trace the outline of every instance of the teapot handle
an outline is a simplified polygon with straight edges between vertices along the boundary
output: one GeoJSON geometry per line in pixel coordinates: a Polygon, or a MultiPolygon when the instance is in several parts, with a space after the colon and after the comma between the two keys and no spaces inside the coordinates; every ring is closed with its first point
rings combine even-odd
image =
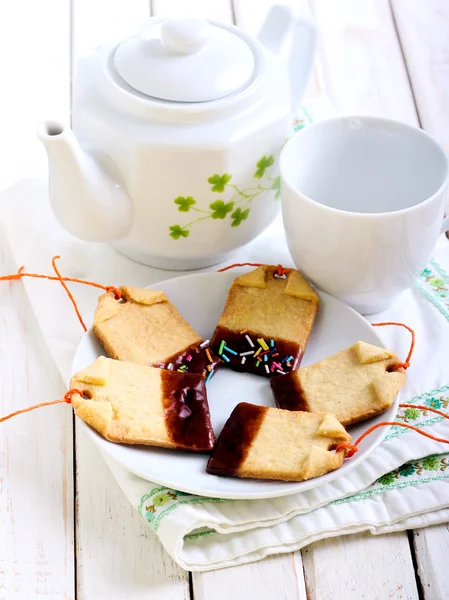
{"type": "Polygon", "coordinates": [[[303,96],[312,71],[317,42],[317,30],[314,23],[309,19],[298,15],[289,6],[281,5],[274,5],[270,9],[257,37],[264,46],[276,54],[281,54],[286,42],[290,36],[291,42],[289,49],[287,63],[290,82],[292,112],[296,111],[303,96]]]}

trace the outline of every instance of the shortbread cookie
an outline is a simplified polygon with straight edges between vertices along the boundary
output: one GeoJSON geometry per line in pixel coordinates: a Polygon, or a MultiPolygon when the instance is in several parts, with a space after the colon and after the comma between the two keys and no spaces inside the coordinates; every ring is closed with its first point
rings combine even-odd
{"type": "Polygon", "coordinates": [[[341,443],[351,443],[351,437],[333,415],[328,413],[315,414],[303,412],[293,412],[245,403],[240,403],[236,407],[223,428],[207,466],[207,473],[218,475],[291,481],[301,481],[317,477],[340,467],[346,454],[345,450],[330,452],[341,443]]]}
{"type": "Polygon", "coordinates": [[[286,373],[298,368],[313,326],[318,306],[318,296],[310,285],[297,270],[291,270],[282,278],[277,277],[277,267],[265,265],[236,278],[231,286],[225,307],[211,340],[211,347],[233,370],[250,372],[269,377],[286,373]]]}
{"type": "Polygon", "coordinates": [[[207,451],[212,449],[215,441],[209,413],[204,377],[200,374],[181,373],[100,357],[90,366],[74,375],[71,381],[71,388],[82,392],[72,396],[72,402],[76,415],[96,430],[109,441],[127,444],[141,444],[196,451],[207,451]]]}
{"type": "Polygon", "coordinates": [[[194,373],[201,373],[206,376],[215,369],[219,362],[212,354],[208,346],[186,321],[162,291],[125,286],[120,288],[123,300],[117,302],[111,293],[100,295],[94,318],[93,332],[111,358],[133,362],[138,364],[171,369],[180,369],[194,373]]]}
{"type": "Polygon", "coordinates": [[[390,407],[398,393],[406,381],[405,371],[401,368],[393,370],[401,362],[391,351],[360,341],[352,346],[314,364],[300,369],[281,378],[272,378],[271,384],[276,404],[279,408],[295,411],[330,412],[344,425],[349,425],[381,413],[390,407]]]}

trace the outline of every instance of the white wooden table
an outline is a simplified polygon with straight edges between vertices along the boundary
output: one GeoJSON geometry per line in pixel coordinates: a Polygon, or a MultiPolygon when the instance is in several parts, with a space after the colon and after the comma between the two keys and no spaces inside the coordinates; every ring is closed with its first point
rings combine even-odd
{"type": "MultiPolygon", "coordinates": [[[[95,449],[76,427],[69,411],[58,405],[10,421],[0,427],[0,600],[43,598],[93,600],[179,600],[280,599],[357,600],[410,599],[443,600],[449,598],[449,534],[446,526],[376,537],[366,534],[330,539],[293,554],[278,556],[247,566],[202,574],[183,572],[167,555],[142,519],[129,505],[95,449]]],[[[38,0],[17,0],[0,3],[0,185],[14,176],[25,177],[41,174],[46,166],[45,155],[34,135],[36,123],[47,116],[69,121],[72,74],[80,54],[104,40],[120,34],[136,21],[149,15],[197,15],[233,22],[251,32],[256,32],[272,0],[38,0]]],[[[291,3],[312,11],[322,31],[321,48],[308,96],[325,92],[340,113],[369,113],[396,118],[430,131],[449,149],[449,0],[297,0],[291,3]]],[[[35,402],[61,397],[64,387],[48,353],[20,282],[0,286],[0,415],[35,402]]],[[[16,268],[4,242],[0,244],[0,273],[10,272],[16,268]]]]}

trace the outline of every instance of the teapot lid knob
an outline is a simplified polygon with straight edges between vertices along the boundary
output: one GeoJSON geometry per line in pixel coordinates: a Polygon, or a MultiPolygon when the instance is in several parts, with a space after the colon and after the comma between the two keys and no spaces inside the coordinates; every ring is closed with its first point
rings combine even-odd
{"type": "Polygon", "coordinates": [[[200,19],[169,19],[162,23],[161,30],[161,38],[166,47],[177,52],[184,54],[192,54],[198,52],[207,42],[211,27],[207,21],[200,19]]]}

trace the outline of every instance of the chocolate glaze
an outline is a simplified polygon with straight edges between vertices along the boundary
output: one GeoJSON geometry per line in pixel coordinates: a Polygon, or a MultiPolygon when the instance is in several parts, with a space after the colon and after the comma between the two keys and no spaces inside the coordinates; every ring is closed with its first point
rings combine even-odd
{"type": "Polygon", "coordinates": [[[247,403],[241,403],[236,406],[223,428],[220,434],[213,453],[208,462],[206,470],[210,474],[230,476],[238,476],[238,470],[240,466],[244,461],[264,419],[268,408],[247,403]]]}
{"type": "Polygon", "coordinates": [[[271,378],[270,382],[276,405],[279,408],[292,411],[302,411],[311,412],[305,396],[304,391],[302,387],[297,372],[292,372],[280,378],[271,378]]]}
{"type": "Polygon", "coordinates": [[[174,443],[187,450],[200,451],[207,451],[213,448],[215,440],[214,432],[211,424],[204,377],[200,374],[174,372],[161,370],[162,395],[167,429],[174,443]]]}
{"type": "MultiPolygon", "coordinates": [[[[256,367],[256,360],[250,355],[248,355],[244,364],[241,364],[242,357],[239,354],[252,350],[244,334],[233,331],[225,327],[218,325],[215,330],[210,345],[217,355],[222,340],[226,340],[226,345],[238,353],[238,357],[227,352],[230,361],[224,364],[235,371],[252,373],[267,377],[275,377],[281,375],[275,371],[267,373],[264,365],[268,364],[271,368],[272,358],[266,363],[261,361],[259,367],[256,367]]],[[[302,359],[303,351],[299,344],[290,341],[279,339],[274,339],[275,346],[279,354],[274,360],[279,363],[284,357],[293,356],[293,360],[289,368],[284,362],[283,369],[288,372],[298,368],[302,359]]],[[[249,335],[255,345],[254,352],[260,347],[256,340],[263,337],[268,344],[270,340],[270,337],[260,333],[256,333],[248,330],[245,334],[249,335]]]]}
{"type": "Polygon", "coordinates": [[[210,352],[212,356],[213,362],[211,363],[206,353],[206,348],[200,348],[200,342],[191,345],[182,351],[172,356],[167,360],[159,362],[153,364],[153,366],[166,369],[170,363],[173,364],[175,370],[179,368],[182,365],[186,365],[188,373],[203,373],[209,364],[213,370],[218,368],[222,361],[215,356],[210,348],[210,352]],[[191,361],[187,361],[186,359],[190,354],[192,357],[191,361]]]}

